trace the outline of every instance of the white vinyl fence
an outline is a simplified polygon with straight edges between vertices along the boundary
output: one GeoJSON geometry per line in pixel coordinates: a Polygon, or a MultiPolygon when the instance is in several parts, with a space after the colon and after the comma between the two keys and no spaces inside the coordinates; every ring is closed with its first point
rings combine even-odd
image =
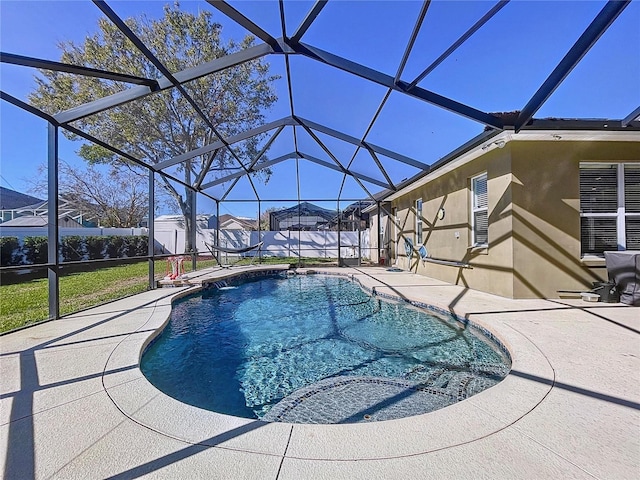
{"type": "MultiPolygon", "coordinates": [[[[104,228],[96,227],[94,228],[80,227],[78,228],[59,228],[59,237],[72,236],[79,236],[83,237],[90,236],[129,236],[148,235],[148,228],[104,228]]],[[[40,227],[0,226],[0,236],[5,237],[16,237],[21,241],[26,237],[36,237],[41,236],[45,237],[49,234],[46,226],[40,227]]]]}
{"type": "MultiPolygon", "coordinates": [[[[238,230],[220,230],[220,247],[238,249],[252,245],[263,241],[262,256],[287,257],[318,258],[338,258],[338,252],[342,258],[357,258],[361,249],[363,257],[369,257],[370,241],[369,230],[361,231],[358,239],[359,232],[340,232],[340,253],[338,249],[338,232],[330,231],[299,232],[295,231],[266,231],[262,232],[238,230]]],[[[185,234],[183,229],[155,230],[155,245],[166,253],[183,253],[185,244],[185,234]]],[[[216,239],[216,229],[199,229],[197,233],[196,246],[199,252],[209,252],[205,244],[215,245],[216,239]]],[[[256,252],[250,251],[244,255],[251,256],[256,252]]]]}
{"type": "MultiPolygon", "coordinates": [[[[340,252],[338,252],[338,232],[332,231],[268,231],[220,230],[220,247],[239,249],[263,241],[262,256],[316,258],[358,258],[360,250],[363,257],[370,257],[370,230],[358,232],[340,232],[340,252]]],[[[155,234],[155,253],[185,253],[185,230],[171,225],[156,225],[155,234]]],[[[148,228],[60,228],[60,237],[71,236],[121,236],[148,235],[148,228]]],[[[47,236],[47,227],[0,227],[0,236],[18,238],[20,242],[26,237],[47,236]]],[[[205,243],[212,245],[216,243],[216,229],[197,229],[196,247],[199,252],[209,253],[205,243]]],[[[256,252],[250,251],[244,255],[251,256],[256,252]]]]}

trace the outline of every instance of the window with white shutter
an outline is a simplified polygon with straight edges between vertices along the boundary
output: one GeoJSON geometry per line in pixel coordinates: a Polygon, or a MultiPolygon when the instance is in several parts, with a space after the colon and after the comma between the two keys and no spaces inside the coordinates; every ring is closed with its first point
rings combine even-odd
{"type": "Polygon", "coordinates": [[[472,246],[488,246],[488,202],[487,179],[487,174],[484,173],[471,179],[471,208],[472,246]]]}
{"type": "Polygon", "coordinates": [[[640,164],[612,164],[582,163],[580,168],[581,255],[603,255],[604,251],[634,249],[640,248],[640,164]]]}
{"type": "Polygon", "coordinates": [[[625,224],[626,250],[640,250],[640,164],[625,164],[624,169],[625,213],[625,224]]]}

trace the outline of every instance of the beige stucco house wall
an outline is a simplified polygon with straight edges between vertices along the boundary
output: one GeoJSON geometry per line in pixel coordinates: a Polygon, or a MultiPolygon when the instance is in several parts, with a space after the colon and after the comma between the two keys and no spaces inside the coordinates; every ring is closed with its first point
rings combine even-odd
{"type": "MultiPolygon", "coordinates": [[[[527,132],[518,135],[511,132],[494,138],[490,143],[477,146],[446,165],[388,197],[382,209],[390,213],[397,209],[397,227],[392,215],[382,215],[383,247],[387,247],[385,263],[451,283],[511,298],[559,298],[561,290],[590,290],[593,281],[606,280],[607,274],[603,259],[582,259],[580,249],[579,162],[640,162],[640,132],[527,132]],[[471,177],[487,172],[489,235],[487,248],[471,248],[471,177]],[[420,197],[423,202],[423,242],[431,258],[464,264],[470,267],[423,262],[416,253],[409,259],[405,256],[404,238],[410,238],[416,244],[416,201],[420,197]],[[444,217],[440,219],[437,212],[444,208],[444,217]]],[[[371,228],[375,232],[377,228],[377,218],[371,228]]]]}

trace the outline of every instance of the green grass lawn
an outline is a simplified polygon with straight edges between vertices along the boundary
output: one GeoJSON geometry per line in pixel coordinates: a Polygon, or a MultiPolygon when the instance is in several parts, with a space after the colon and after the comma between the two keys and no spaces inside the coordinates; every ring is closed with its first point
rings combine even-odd
{"type": "MultiPolygon", "coordinates": [[[[63,315],[129,295],[145,291],[148,286],[148,262],[137,263],[104,268],[89,272],[72,273],[60,277],[60,314],[63,315]]],[[[48,282],[46,278],[30,280],[25,282],[0,286],[0,333],[26,325],[48,319],[48,282]]]]}
{"type": "MultiPolygon", "coordinates": [[[[145,291],[148,287],[148,262],[143,262],[103,268],[91,271],[67,274],[60,277],[60,314],[64,315],[113,300],[145,291]]],[[[48,287],[47,278],[30,280],[15,284],[0,285],[0,333],[48,319],[48,287]]],[[[298,258],[263,257],[261,264],[298,264],[298,258]]],[[[303,258],[301,264],[307,266],[336,263],[336,259],[310,258],[303,258]]],[[[156,278],[162,278],[166,272],[167,260],[157,260],[155,266],[156,278]]],[[[198,260],[197,266],[198,270],[216,265],[215,259],[198,260]]],[[[251,258],[243,258],[234,265],[245,265],[251,262],[251,258]]],[[[191,262],[185,262],[186,272],[191,271],[191,262]]],[[[259,263],[257,258],[253,264],[259,263]]],[[[229,259],[231,264],[236,261],[229,259]]]]}

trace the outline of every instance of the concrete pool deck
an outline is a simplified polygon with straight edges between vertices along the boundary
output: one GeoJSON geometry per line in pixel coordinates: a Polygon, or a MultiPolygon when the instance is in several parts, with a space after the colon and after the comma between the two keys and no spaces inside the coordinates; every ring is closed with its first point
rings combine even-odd
{"type": "MultiPolygon", "coordinates": [[[[406,272],[391,272],[382,267],[318,269],[314,271],[350,275],[370,290],[436,306],[490,330],[513,355],[513,370],[502,383],[452,406],[423,415],[392,421],[343,425],[305,425],[263,422],[221,415],[177,402],[151,386],[137,367],[141,351],[167,319],[173,297],[198,287],[181,287],[157,289],[0,337],[0,450],[4,456],[0,477],[8,479],[47,478],[148,478],[301,479],[499,478],[518,479],[565,478],[636,479],[640,473],[640,309],[620,304],[587,303],[581,300],[510,300],[406,272]]],[[[216,280],[250,268],[236,267],[229,269],[211,269],[205,278],[216,280]]]]}

